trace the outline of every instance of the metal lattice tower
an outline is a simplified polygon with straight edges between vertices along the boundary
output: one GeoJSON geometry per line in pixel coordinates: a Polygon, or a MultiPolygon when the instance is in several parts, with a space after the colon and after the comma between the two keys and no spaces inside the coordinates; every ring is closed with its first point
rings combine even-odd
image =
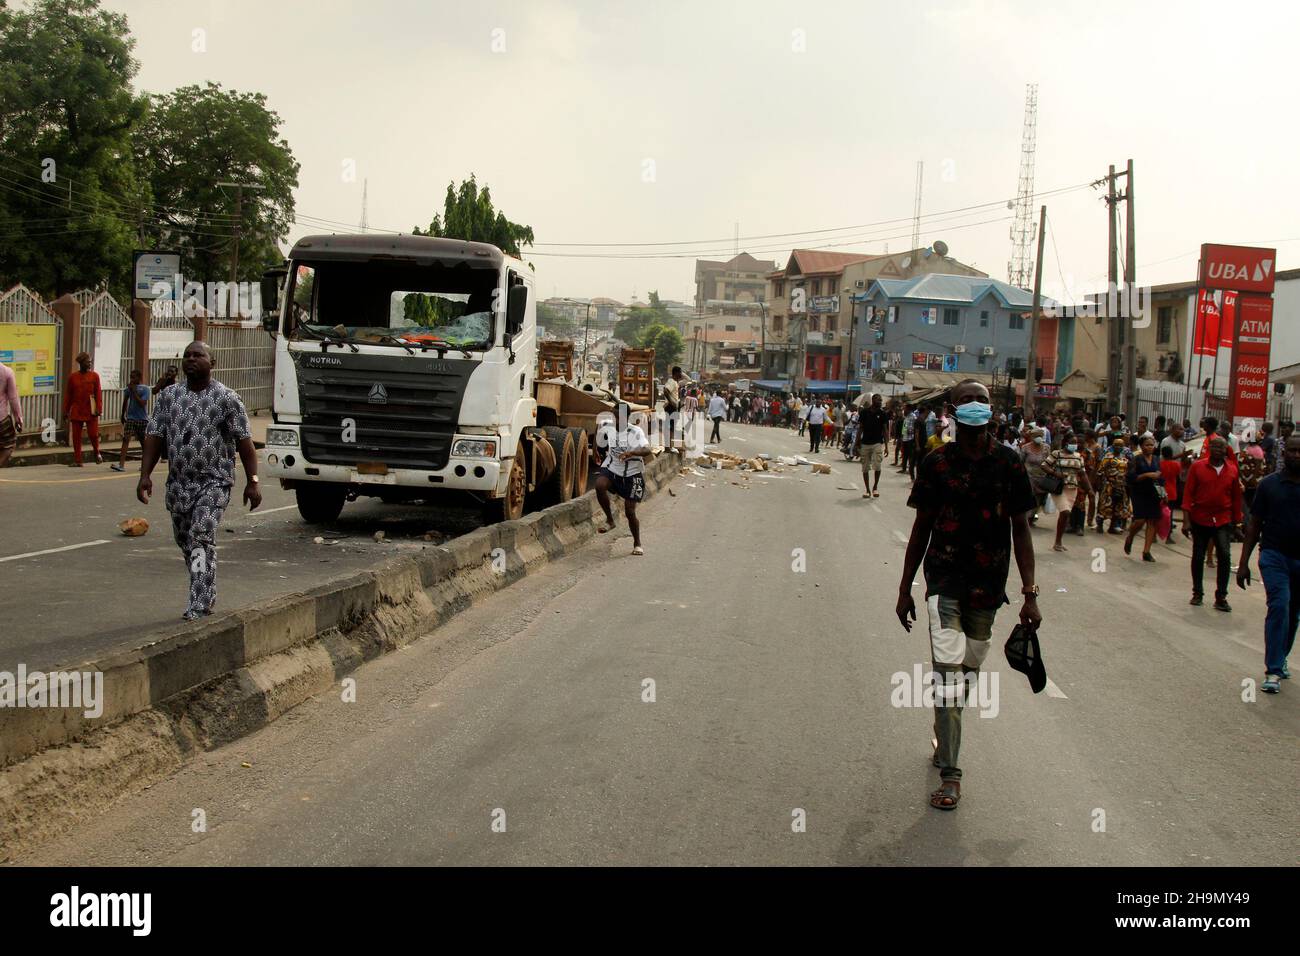
{"type": "Polygon", "coordinates": [[[913,226],[910,249],[915,250],[919,248],[920,242],[920,226],[922,195],[923,171],[923,161],[918,161],[917,168],[915,191],[913,226]]]}
{"type": "Polygon", "coordinates": [[[1012,243],[1012,256],[1008,264],[1008,283],[1019,288],[1027,288],[1033,281],[1035,263],[1033,258],[1032,247],[1036,237],[1036,226],[1033,213],[1034,199],[1034,173],[1036,140],[1037,84],[1027,84],[1017,199],[1014,206],[1015,216],[1010,232],[1012,243]]]}
{"type": "Polygon", "coordinates": [[[368,228],[368,178],[363,181],[363,198],[361,218],[359,226],[361,233],[366,233],[368,228]]]}

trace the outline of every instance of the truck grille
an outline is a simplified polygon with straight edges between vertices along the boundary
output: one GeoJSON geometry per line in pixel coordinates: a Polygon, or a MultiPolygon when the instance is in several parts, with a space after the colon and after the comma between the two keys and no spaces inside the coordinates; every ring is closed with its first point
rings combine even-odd
{"type": "Polygon", "coordinates": [[[393,467],[439,470],[447,465],[466,385],[478,362],[403,355],[385,356],[332,351],[327,354],[295,352],[303,420],[300,430],[304,456],[314,464],[352,465],[360,461],[381,462],[393,467]],[[355,442],[344,442],[344,420],[355,422],[355,442]]]}

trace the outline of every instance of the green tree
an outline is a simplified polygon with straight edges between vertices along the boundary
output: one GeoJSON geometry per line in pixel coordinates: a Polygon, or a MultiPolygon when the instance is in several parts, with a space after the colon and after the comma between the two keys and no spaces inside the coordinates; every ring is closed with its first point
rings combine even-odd
{"type": "Polygon", "coordinates": [[[683,349],[683,341],[680,333],[670,326],[657,323],[644,328],[637,342],[638,347],[655,349],[655,363],[656,375],[661,378],[666,376],[669,368],[679,362],[683,349]]]}
{"type": "Polygon", "coordinates": [[[541,326],[550,334],[560,338],[568,338],[578,333],[578,327],[569,314],[544,303],[537,303],[537,324],[541,326]]]}
{"type": "Polygon", "coordinates": [[[534,233],[531,227],[509,221],[502,212],[494,209],[488,186],[478,187],[475,177],[472,173],[470,178],[462,182],[458,188],[449,182],[444,201],[444,212],[436,216],[425,231],[415,226],[413,234],[454,238],[493,244],[509,254],[518,257],[522,255],[521,247],[534,243],[534,233]]]}
{"type": "Polygon", "coordinates": [[[652,290],[648,293],[649,305],[629,308],[615,325],[613,331],[613,336],[627,343],[632,344],[639,342],[649,326],[658,324],[673,327],[675,323],[671,314],[661,302],[657,291],[652,290]]]}
{"type": "Polygon", "coordinates": [[[120,293],[129,288],[130,256],[149,197],[147,187],[136,179],[131,150],[131,134],[145,107],[130,85],[139,67],[131,52],[134,44],[124,15],[101,10],[98,0],[38,0],[24,11],[0,5],[0,282],[22,281],[47,296],[103,284],[120,293]]]}
{"type": "Polygon", "coordinates": [[[203,282],[228,280],[237,225],[239,236],[239,281],[254,281],[266,267],[282,260],[279,244],[286,236],[294,216],[293,190],[297,187],[300,166],[280,132],[281,118],[267,107],[264,94],[238,92],[212,83],[182,87],[171,93],[153,96],[136,138],[138,166],[148,178],[157,211],[147,231],[149,242],[183,253],[187,278],[203,282]],[[243,189],[239,220],[235,220],[237,191],[221,182],[247,183],[261,188],[243,189]]]}

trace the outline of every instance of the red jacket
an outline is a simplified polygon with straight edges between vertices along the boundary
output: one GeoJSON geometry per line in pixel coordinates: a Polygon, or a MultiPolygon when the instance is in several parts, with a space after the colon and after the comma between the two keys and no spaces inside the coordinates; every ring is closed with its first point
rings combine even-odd
{"type": "Polygon", "coordinates": [[[1190,467],[1183,495],[1182,506],[1194,524],[1215,527],[1242,521],[1242,491],[1236,464],[1230,459],[1226,459],[1221,472],[1217,473],[1208,458],[1195,461],[1190,467]]]}

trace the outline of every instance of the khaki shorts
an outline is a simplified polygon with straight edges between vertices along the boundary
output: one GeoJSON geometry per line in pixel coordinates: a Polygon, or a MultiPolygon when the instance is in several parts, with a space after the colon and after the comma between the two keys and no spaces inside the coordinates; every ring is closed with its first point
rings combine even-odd
{"type": "Polygon", "coordinates": [[[882,470],[886,446],[882,443],[861,445],[861,462],[863,471],[876,470],[882,470]]]}

